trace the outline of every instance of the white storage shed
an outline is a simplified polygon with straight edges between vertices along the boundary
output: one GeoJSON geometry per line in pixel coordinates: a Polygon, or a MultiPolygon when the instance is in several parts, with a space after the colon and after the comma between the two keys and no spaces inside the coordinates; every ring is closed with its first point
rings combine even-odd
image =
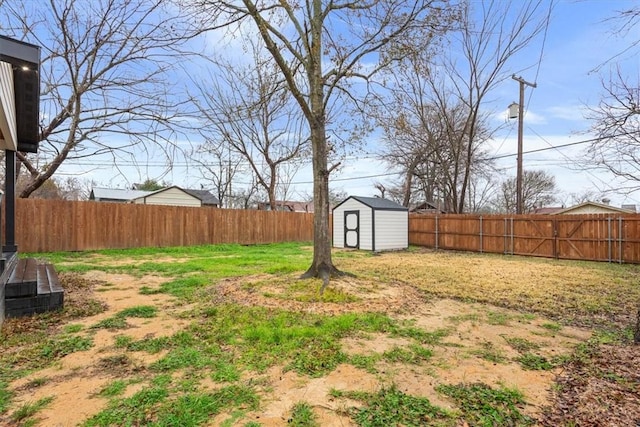
{"type": "Polygon", "coordinates": [[[373,251],[396,250],[406,249],[408,245],[408,208],[397,203],[386,199],[371,197],[350,196],[333,209],[333,246],[340,248],[354,248],[373,251]]]}

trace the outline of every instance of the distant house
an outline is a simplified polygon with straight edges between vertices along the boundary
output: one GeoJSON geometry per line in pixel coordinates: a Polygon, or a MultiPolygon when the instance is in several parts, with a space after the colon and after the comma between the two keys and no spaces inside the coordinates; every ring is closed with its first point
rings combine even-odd
{"type": "Polygon", "coordinates": [[[130,203],[134,199],[150,193],[149,191],[136,190],[103,188],[99,187],[94,187],[91,191],[89,199],[102,202],[123,203],[130,203]]]}
{"type": "Polygon", "coordinates": [[[424,202],[417,205],[410,209],[410,213],[417,213],[442,214],[447,212],[443,209],[438,204],[431,202],[424,202]]]}
{"type": "MultiPolygon", "coordinates": [[[[276,208],[274,209],[277,211],[293,212],[297,212],[314,213],[314,208],[313,201],[309,202],[291,201],[275,201],[276,208]]],[[[269,202],[259,202],[258,205],[258,210],[272,210],[269,202]]]]}
{"type": "Polygon", "coordinates": [[[215,207],[220,207],[220,200],[212,194],[210,191],[206,190],[182,189],[186,192],[198,198],[202,201],[202,206],[215,207]]]}
{"type": "Polygon", "coordinates": [[[635,205],[633,205],[633,209],[627,208],[619,208],[606,204],[588,201],[583,203],[566,208],[558,207],[540,208],[536,209],[534,213],[538,214],[559,215],[568,215],[572,214],[576,215],[581,214],[636,214],[635,205]]]}
{"type": "Polygon", "coordinates": [[[554,214],[559,211],[563,210],[566,208],[559,206],[561,207],[548,207],[536,208],[533,212],[534,214],[538,214],[545,215],[554,214]]]}
{"type": "Polygon", "coordinates": [[[151,191],[120,189],[114,189],[94,187],[90,194],[90,200],[105,202],[128,203],[179,206],[206,207],[218,207],[220,203],[218,199],[206,190],[201,190],[183,189],[177,186],[172,186],[155,191],[151,191]]]}

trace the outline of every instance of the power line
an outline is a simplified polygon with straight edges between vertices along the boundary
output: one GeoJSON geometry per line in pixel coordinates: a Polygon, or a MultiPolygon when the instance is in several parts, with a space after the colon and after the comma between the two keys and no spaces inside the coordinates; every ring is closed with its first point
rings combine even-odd
{"type": "MultiPolygon", "coordinates": [[[[545,151],[578,145],[588,143],[600,141],[621,136],[627,136],[631,134],[629,131],[625,133],[604,137],[598,137],[559,145],[525,151],[523,151],[523,154],[528,154],[545,151]]],[[[511,153],[486,158],[483,160],[496,160],[510,157],[517,156],[517,153],[511,153]]]]}
{"type": "MultiPolygon", "coordinates": [[[[595,142],[617,137],[632,135],[635,132],[627,132],[606,137],[599,137],[582,140],[553,146],[536,132],[532,131],[550,146],[548,147],[523,151],[523,154],[530,154],[553,150],[558,150],[563,148],[595,142]]],[[[340,178],[332,179],[331,182],[342,182],[366,179],[394,176],[399,172],[388,172],[379,174],[340,178]]],[[[150,167],[187,167],[191,166],[196,167],[186,162],[177,162],[172,165],[168,165],[164,163],[160,164],[146,163],[145,166],[150,167]]],[[[68,165],[85,166],[113,166],[113,163],[105,162],[89,162],[85,161],[75,163],[69,162],[68,165]]],[[[497,160],[517,156],[517,153],[510,153],[483,158],[482,160],[497,160]]],[[[350,158],[361,159],[377,159],[380,157],[368,155],[370,156],[349,156],[350,158]]],[[[313,181],[301,181],[289,183],[294,185],[313,184],[313,181]]],[[[121,165],[128,166],[135,166],[134,162],[128,163],[120,162],[121,165]]]]}

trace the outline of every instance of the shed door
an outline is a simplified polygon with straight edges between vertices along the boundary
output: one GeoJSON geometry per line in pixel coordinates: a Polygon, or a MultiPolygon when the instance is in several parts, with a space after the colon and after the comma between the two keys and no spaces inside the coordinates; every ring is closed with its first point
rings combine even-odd
{"type": "Polygon", "coordinates": [[[344,211],[344,246],[347,248],[359,248],[359,211],[344,211]]]}

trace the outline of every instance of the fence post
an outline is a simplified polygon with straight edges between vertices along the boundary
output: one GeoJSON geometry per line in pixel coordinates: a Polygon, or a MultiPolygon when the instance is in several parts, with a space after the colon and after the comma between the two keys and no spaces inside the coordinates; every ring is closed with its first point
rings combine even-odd
{"type": "Polygon", "coordinates": [[[439,237],[439,222],[438,224],[439,217],[440,216],[436,215],[435,220],[435,249],[437,250],[439,246],[439,241],[438,243],[439,237]]]}
{"type": "Polygon", "coordinates": [[[623,222],[623,218],[619,216],[618,220],[619,224],[619,252],[619,263],[622,264],[623,262],[623,241],[622,232],[623,228],[622,226],[623,222]]]}
{"type": "Polygon", "coordinates": [[[611,221],[611,217],[609,216],[607,217],[608,229],[608,235],[607,239],[608,245],[608,262],[611,263],[612,261],[612,237],[611,233],[612,233],[611,221]]]}
{"type": "Polygon", "coordinates": [[[479,234],[480,252],[481,253],[483,253],[483,219],[482,215],[480,215],[479,220],[479,228],[480,226],[479,234]]]}
{"type": "Polygon", "coordinates": [[[511,255],[514,255],[514,219],[512,216],[510,219],[511,228],[510,232],[511,236],[511,255]]]}
{"type": "Polygon", "coordinates": [[[559,259],[559,244],[558,229],[558,222],[557,218],[554,218],[552,222],[553,232],[553,255],[555,259],[559,259]]]}
{"type": "Polygon", "coordinates": [[[508,252],[507,251],[507,218],[504,218],[503,236],[504,238],[504,249],[503,254],[505,254],[505,256],[508,252]]]}

